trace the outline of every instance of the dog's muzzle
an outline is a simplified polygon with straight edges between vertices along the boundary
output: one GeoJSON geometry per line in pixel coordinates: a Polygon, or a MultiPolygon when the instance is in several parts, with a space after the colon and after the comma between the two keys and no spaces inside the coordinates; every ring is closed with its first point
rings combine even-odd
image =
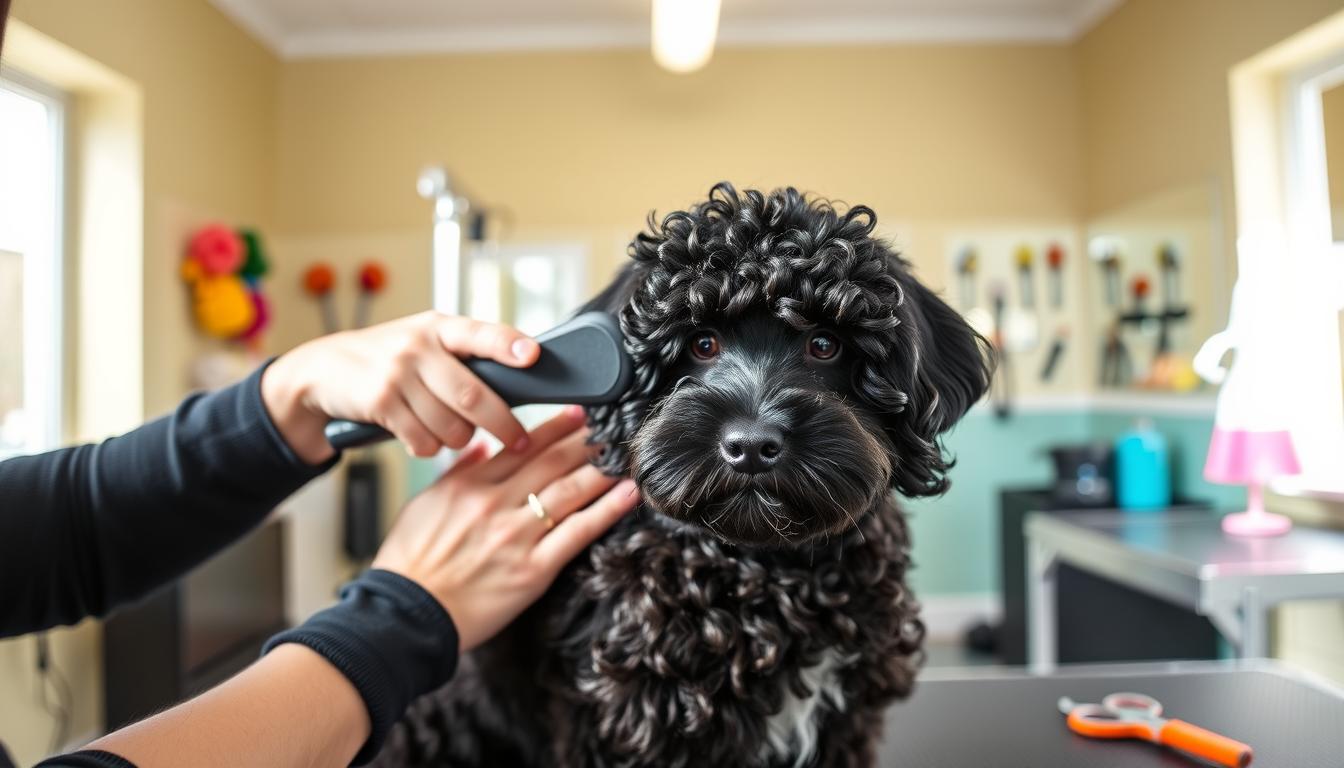
{"type": "Polygon", "coordinates": [[[797,547],[814,538],[839,533],[854,525],[889,487],[891,464],[885,447],[844,400],[829,393],[800,387],[750,388],[740,380],[724,386],[685,380],[655,405],[631,443],[632,468],[646,504],[667,518],[708,530],[726,541],[756,546],[797,547]]]}

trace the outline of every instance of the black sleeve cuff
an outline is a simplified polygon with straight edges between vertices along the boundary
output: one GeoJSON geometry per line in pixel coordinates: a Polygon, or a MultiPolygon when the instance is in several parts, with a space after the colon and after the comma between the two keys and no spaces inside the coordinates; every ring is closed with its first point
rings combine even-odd
{"type": "Polygon", "coordinates": [[[49,758],[34,766],[34,768],[137,768],[133,763],[115,754],[100,750],[85,750],[77,752],[49,758]]]}
{"type": "Polygon", "coordinates": [[[376,756],[388,734],[412,700],[445,684],[456,670],[460,642],[452,619],[436,599],[415,582],[386,570],[371,569],[341,588],[341,602],[314,615],[302,625],[272,637],[263,648],[263,655],[282,643],[300,643],[328,659],[357,689],[369,712],[372,733],[351,764],[362,765],[376,756]]]}
{"type": "MultiPolygon", "coordinates": [[[[261,383],[266,371],[277,358],[271,357],[253,371],[247,378],[235,385],[239,402],[237,418],[243,432],[249,432],[254,435],[260,449],[258,459],[267,462],[267,467],[278,466],[294,473],[304,482],[324,473],[340,460],[340,452],[318,465],[309,464],[299,457],[288,444],[272,419],[263,399],[261,383]]],[[[225,392],[228,388],[204,395],[208,397],[225,392]]]]}

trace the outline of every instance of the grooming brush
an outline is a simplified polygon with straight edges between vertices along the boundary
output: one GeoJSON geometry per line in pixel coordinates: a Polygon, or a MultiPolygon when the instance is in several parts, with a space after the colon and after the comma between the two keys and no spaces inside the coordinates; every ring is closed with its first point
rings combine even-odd
{"type": "Polygon", "coordinates": [[[1103,278],[1105,286],[1105,295],[1108,306],[1116,308],[1120,307],[1121,303],[1120,275],[1121,267],[1121,259],[1118,247],[1111,245],[1102,253],[1098,260],[1103,272],[1103,278]]]}
{"type": "Polygon", "coordinates": [[[317,299],[320,308],[324,333],[329,334],[334,333],[339,329],[332,297],[335,281],[335,273],[329,265],[319,262],[309,267],[305,272],[303,280],[304,289],[311,296],[317,299]]]}
{"type": "Polygon", "coordinates": [[[354,328],[364,328],[368,323],[369,308],[373,297],[382,291],[386,284],[387,279],[386,272],[382,265],[375,261],[369,261],[362,266],[358,275],[360,290],[356,305],[354,328]]]}
{"type": "Polygon", "coordinates": [[[1158,267],[1162,275],[1163,293],[1163,303],[1165,308],[1172,308],[1179,301],[1179,267],[1176,250],[1173,244],[1169,242],[1161,245],[1156,254],[1158,267]]]}
{"type": "Polygon", "coordinates": [[[1131,281],[1130,288],[1133,304],[1132,316],[1139,319],[1146,314],[1145,309],[1146,301],[1151,293],[1151,281],[1145,274],[1138,274],[1131,281]]]}
{"type": "Polygon", "coordinates": [[[1045,382],[1050,381],[1055,373],[1060,359],[1064,353],[1069,333],[1068,326],[1060,326],[1056,333],[1040,373],[1040,381],[1045,382]]]}
{"type": "Polygon", "coordinates": [[[974,246],[968,245],[962,249],[958,257],[957,266],[961,295],[961,303],[964,310],[974,307],[976,303],[975,279],[978,268],[978,255],[974,246]]]}
{"type": "Polygon", "coordinates": [[[1100,384],[1104,387],[1120,388],[1128,384],[1132,377],[1132,364],[1127,348],[1122,339],[1120,322],[1118,320],[1110,326],[1104,346],[1100,374],[1100,384]]]}
{"type": "MultiPolygon", "coordinates": [[[[512,368],[488,359],[465,360],[465,365],[511,407],[527,404],[571,404],[588,405],[615,403],[628,387],[633,377],[633,363],[625,349],[622,335],[614,318],[604,312],[588,312],[580,315],[537,337],[541,352],[536,362],[528,368],[512,368]]],[[[327,425],[325,433],[332,446],[339,450],[366,445],[390,438],[390,433],[376,425],[336,419],[327,425]]]]}
{"type": "Polygon", "coordinates": [[[1049,278],[1052,308],[1058,309],[1062,307],[1063,301],[1063,291],[1062,270],[1064,258],[1064,249],[1059,243],[1051,243],[1046,252],[1046,262],[1049,272],[1049,278]]]}
{"type": "Polygon", "coordinates": [[[997,354],[997,370],[991,381],[990,396],[994,413],[998,419],[1007,419],[1011,412],[1011,383],[1012,377],[1011,362],[1005,334],[1006,290],[1003,284],[996,282],[990,288],[991,303],[994,321],[994,328],[990,341],[997,354]]]}
{"type": "Polygon", "coordinates": [[[1020,297],[1022,308],[1034,308],[1034,298],[1032,273],[1034,257],[1034,253],[1030,246],[1022,245],[1014,251],[1014,259],[1019,278],[1020,297]]]}

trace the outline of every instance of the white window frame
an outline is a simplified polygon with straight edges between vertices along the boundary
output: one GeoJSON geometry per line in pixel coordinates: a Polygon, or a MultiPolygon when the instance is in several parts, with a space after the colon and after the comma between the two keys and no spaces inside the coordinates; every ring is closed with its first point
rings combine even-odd
{"type": "MultiPolygon", "coordinates": [[[[0,73],[0,88],[42,103],[48,110],[56,177],[53,187],[54,222],[46,249],[24,252],[24,410],[37,412],[28,441],[17,453],[41,452],[60,446],[64,433],[66,345],[64,332],[65,244],[68,136],[67,132],[69,100],[65,93],[37,79],[7,66],[0,73]],[[34,294],[44,298],[40,302],[29,298],[34,294]]],[[[0,459],[7,450],[0,447],[0,459]]]]}
{"type": "Polygon", "coordinates": [[[1296,331],[1302,334],[1299,348],[1307,352],[1294,361],[1305,403],[1298,412],[1315,414],[1294,424],[1294,434],[1305,474],[1299,481],[1285,480],[1305,491],[1344,492],[1341,470],[1344,466],[1344,392],[1341,383],[1339,312],[1344,305],[1344,244],[1333,241],[1322,100],[1323,92],[1344,82],[1344,51],[1289,72],[1282,81],[1284,206],[1288,260],[1287,266],[1294,277],[1292,307],[1297,313],[1296,331]]]}
{"type": "MultiPolygon", "coordinates": [[[[558,323],[589,297],[585,293],[587,286],[587,267],[589,260],[589,248],[585,243],[568,241],[512,242],[501,245],[498,250],[498,259],[503,275],[503,286],[516,292],[518,261],[530,258],[541,258],[553,263],[555,281],[552,293],[560,315],[554,320],[558,323]]],[[[521,322],[517,306],[511,306],[512,314],[509,323],[521,322]]],[[[527,328],[527,332],[541,333],[546,328],[527,328]]],[[[517,296],[512,296],[509,300],[511,304],[517,296]]]]}

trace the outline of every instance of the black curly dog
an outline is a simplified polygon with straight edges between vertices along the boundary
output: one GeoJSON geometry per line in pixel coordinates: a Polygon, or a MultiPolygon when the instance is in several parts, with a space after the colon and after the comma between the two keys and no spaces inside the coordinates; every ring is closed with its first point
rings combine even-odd
{"type": "Polygon", "coordinates": [[[937,439],[984,393],[992,370],[987,345],[956,313],[913,278],[907,263],[874,236],[875,215],[862,205],[842,210],[788,188],[767,194],[720,183],[703,203],[655,222],[629,246],[632,263],[588,306],[618,315],[636,364],[636,383],[619,404],[589,411],[594,441],[607,445],[598,462],[610,473],[633,472],[645,502],[570,567],[540,601],[496,639],[464,659],[454,682],[415,704],[377,761],[384,766],[871,766],[885,706],[909,694],[923,655],[919,605],[905,584],[910,540],[890,492],[921,497],[945,491],[950,467],[937,439]]]}

